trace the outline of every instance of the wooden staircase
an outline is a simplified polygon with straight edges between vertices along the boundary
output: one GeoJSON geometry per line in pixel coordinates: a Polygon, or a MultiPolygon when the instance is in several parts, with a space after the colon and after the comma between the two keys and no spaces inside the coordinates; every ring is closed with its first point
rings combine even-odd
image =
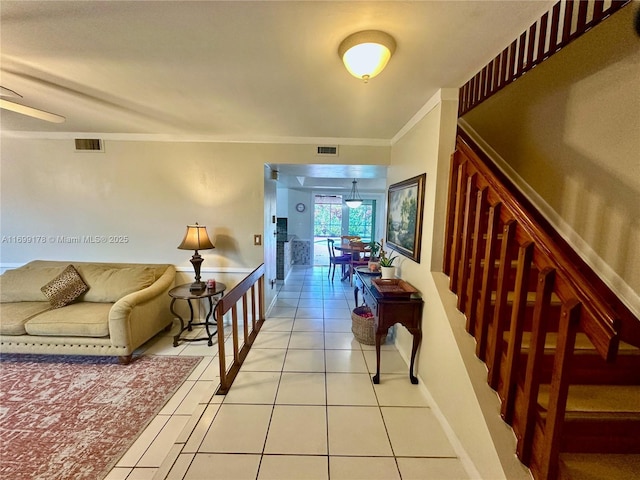
{"type": "Polygon", "coordinates": [[[631,312],[463,131],[459,131],[456,150],[452,157],[447,214],[444,271],[450,277],[450,288],[458,297],[458,309],[467,316],[466,330],[476,339],[476,355],[487,364],[488,383],[500,395],[502,419],[511,426],[517,438],[516,455],[528,467],[536,480],[589,478],[578,473],[576,455],[607,455],[609,461],[616,456],[621,463],[619,477],[610,477],[617,467],[611,466],[607,478],[628,478],[629,467],[640,464],[640,321],[631,312]]]}

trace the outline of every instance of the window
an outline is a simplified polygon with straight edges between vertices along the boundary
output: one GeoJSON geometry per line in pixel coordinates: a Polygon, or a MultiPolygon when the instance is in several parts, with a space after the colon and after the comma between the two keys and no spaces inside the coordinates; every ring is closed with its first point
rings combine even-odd
{"type": "Polygon", "coordinates": [[[348,231],[347,235],[356,235],[361,237],[364,242],[371,242],[373,233],[375,230],[375,200],[364,200],[361,206],[357,208],[348,208],[348,231]]]}
{"type": "Polygon", "coordinates": [[[371,241],[375,228],[376,200],[364,200],[362,205],[354,210],[349,208],[344,204],[342,195],[316,195],[314,201],[313,233],[314,239],[313,261],[315,265],[325,265],[329,263],[326,238],[332,238],[339,241],[342,235],[359,235],[365,243],[371,241]]]}
{"type": "Polygon", "coordinates": [[[364,200],[362,205],[356,209],[349,208],[344,205],[342,196],[336,196],[316,195],[314,206],[314,237],[339,237],[342,235],[356,235],[361,237],[365,241],[370,241],[375,228],[375,210],[376,204],[375,200],[364,200]]]}
{"type": "Polygon", "coordinates": [[[334,196],[316,195],[314,206],[314,237],[340,237],[342,234],[342,196],[334,196]]]}

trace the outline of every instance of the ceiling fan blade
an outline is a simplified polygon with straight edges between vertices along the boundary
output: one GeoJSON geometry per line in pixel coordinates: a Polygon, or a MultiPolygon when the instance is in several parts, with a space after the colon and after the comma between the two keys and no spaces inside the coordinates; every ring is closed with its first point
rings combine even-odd
{"type": "Polygon", "coordinates": [[[54,123],[61,123],[65,122],[66,118],[62,116],[41,110],[12,102],[4,99],[0,99],[0,108],[8,110],[42,120],[54,123]]]}
{"type": "Polygon", "coordinates": [[[23,98],[21,97],[23,96],[14,91],[5,87],[1,86],[0,87],[0,96],[5,97],[23,98]]]}

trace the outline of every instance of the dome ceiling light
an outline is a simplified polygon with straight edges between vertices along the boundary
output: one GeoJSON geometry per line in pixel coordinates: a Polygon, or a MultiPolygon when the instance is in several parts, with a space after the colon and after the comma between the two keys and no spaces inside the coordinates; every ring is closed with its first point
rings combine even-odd
{"type": "Polygon", "coordinates": [[[375,30],[367,30],[354,33],[345,38],[340,45],[338,51],[340,57],[343,61],[348,71],[354,76],[361,79],[366,83],[372,78],[378,75],[384,69],[396,48],[396,43],[392,36],[384,32],[375,30]]]}

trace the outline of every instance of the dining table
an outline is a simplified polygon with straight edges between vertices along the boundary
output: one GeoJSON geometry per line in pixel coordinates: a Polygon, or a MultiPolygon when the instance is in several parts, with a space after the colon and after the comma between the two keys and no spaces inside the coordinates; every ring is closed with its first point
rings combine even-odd
{"type": "Polygon", "coordinates": [[[340,245],[336,245],[334,248],[335,250],[343,252],[343,254],[351,254],[349,268],[345,270],[345,271],[341,280],[343,281],[348,278],[352,278],[355,266],[362,265],[360,262],[362,258],[362,255],[367,253],[371,251],[370,247],[366,244],[360,242],[356,244],[351,243],[349,244],[344,243],[340,245]]]}

